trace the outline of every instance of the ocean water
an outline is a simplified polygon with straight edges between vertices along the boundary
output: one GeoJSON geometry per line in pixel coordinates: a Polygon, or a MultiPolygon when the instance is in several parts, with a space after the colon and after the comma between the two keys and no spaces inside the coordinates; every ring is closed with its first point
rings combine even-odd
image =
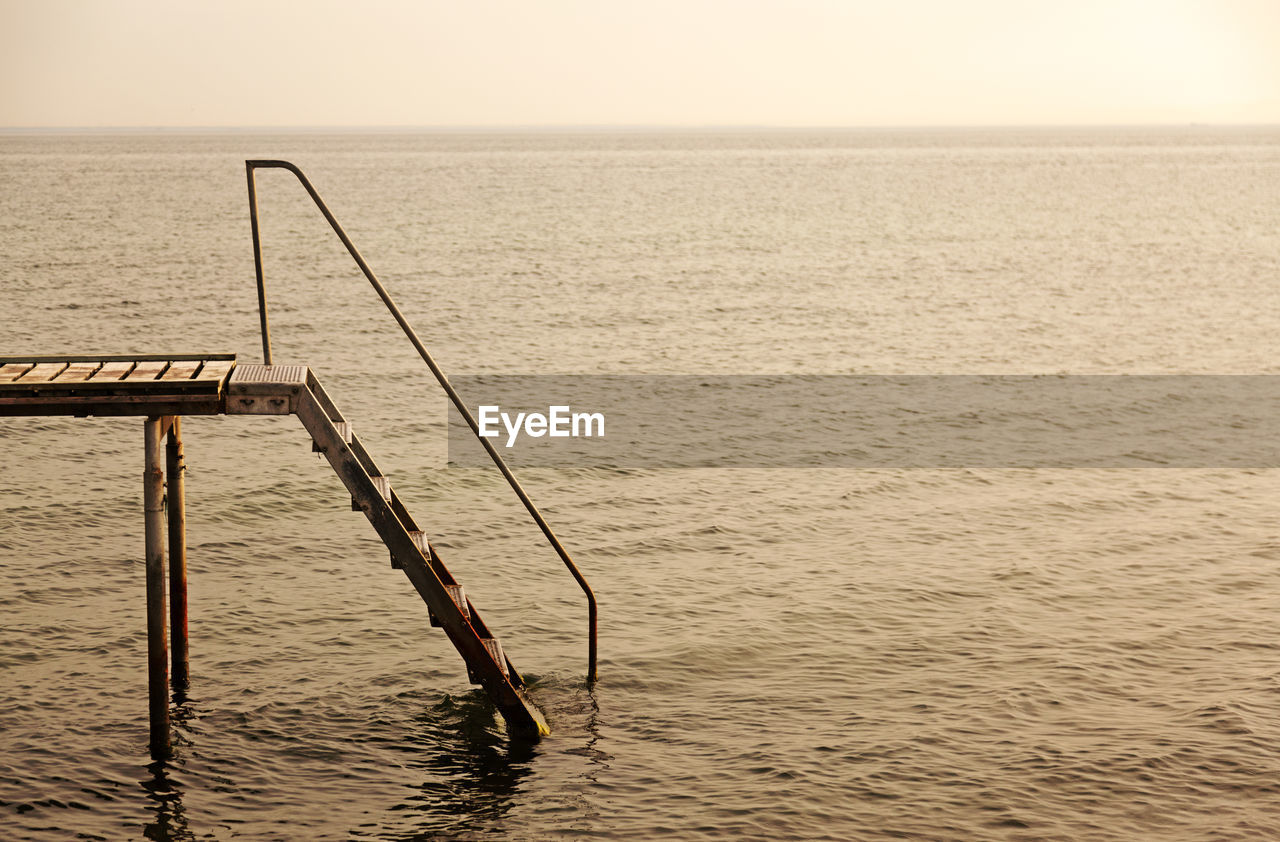
{"type": "MultiPolygon", "coordinates": [[[[176,758],[158,766],[147,759],[141,424],[137,419],[0,418],[0,839],[286,839],[1252,840],[1280,836],[1280,476],[1273,468],[800,468],[532,467],[520,475],[600,596],[600,682],[584,686],[586,611],[573,583],[495,471],[447,465],[446,406],[416,356],[291,175],[263,170],[257,179],[276,360],[314,368],[530,682],[554,733],[535,745],[511,740],[418,598],[293,418],[197,417],[185,420],[192,667],[190,699],[175,710],[176,758]]],[[[680,133],[12,134],[0,136],[0,354],[234,352],[254,363],[260,354],[243,159],[286,158],[303,167],[450,375],[1280,374],[1280,128],[1174,128],[680,133]]]]}

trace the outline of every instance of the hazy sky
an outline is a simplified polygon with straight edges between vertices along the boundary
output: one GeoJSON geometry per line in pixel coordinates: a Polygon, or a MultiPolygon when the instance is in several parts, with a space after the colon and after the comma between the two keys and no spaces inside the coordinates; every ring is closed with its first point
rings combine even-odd
{"type": "Polygon", "coordinates": [[[193,126],[698,125],[869,126],[1108,123],[1280,122],[1280,0],[558,0],[392,0],[280,2],[265,0],[0,0],[0,126],[193,126]]]}

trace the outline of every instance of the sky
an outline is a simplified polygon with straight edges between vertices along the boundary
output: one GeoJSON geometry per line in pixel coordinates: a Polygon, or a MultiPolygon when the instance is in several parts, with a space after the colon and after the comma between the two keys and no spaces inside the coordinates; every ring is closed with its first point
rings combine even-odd
{"type": "Polygon", "coordinates": [[[1229,123],[1280,123],[1280,0],[603,0],[307,0],[0,0],[0,127],[162,127],[842,126],[857,127],[1229,123]]]}

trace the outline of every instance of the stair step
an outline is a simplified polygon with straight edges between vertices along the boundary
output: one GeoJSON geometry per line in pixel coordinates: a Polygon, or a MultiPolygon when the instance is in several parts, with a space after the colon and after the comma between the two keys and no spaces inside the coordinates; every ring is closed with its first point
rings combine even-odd
{"type": "MultiPolygon", "coordinates": [[[[429,545],[425,533],[420,531],[410,531],[408,534],[425,557],[430,559],[431,555],[429,545]]],[[[391,567],[394,569],[402,569],[403,566],[392,551],[390,554],[391,567]]]]}
{"type": "MultiPolygon", "coordinates": [[[[466,597],[462,586],[454,584],[444,586],[450,597],[469,623],[471,618],[466,597]]],[[[435,614],[428,609],[429,613],[429,620],[431,625],[437,627],[442,627],[443,625],[435,614]]]]}
{"type": "MultiPolygon", "coordinates": [[[[373,476],[371,479],[375,487],[384,500],[391,503],[391,487],[389,477],[383,476],[373,476]]],[[[356,500],[352,497],[352,511],[361,511],[361,507],[356,500]]]]}
{"type": "MultiPolygon", "coordinates": [[[[468,603],[462,586],[457,584],[444,584],[445,589],[454,603],[469,623],[471,618],[468,603]]],[[[415,544],[427,558],[431,558],[430,547],[425,533],[420,531],[410,531],[409,534],[415,544]]],[[[429,608],[430,625],[441,628],[442,624],[437,617],[429,608]]],[[[392,553],[392,566],[396,568],[402,567],[392,553]]]]}
{"type": "MultiPolygon", "coordinates": [[[[353,435],[353,429],[350,422],[339,422],[335,421],[334,425],[338,431],[343,441],[349,445],[352,443],[353,435]]],[[[313,438],[312,445],[312,452],[320,453],[322,450],[319,444],[313,438]]]]}
{"type": "MultiPolygon", "coordinates": [[[[488,651],[491,656],[498,665],[503,675],[509,677],[508,669],[506,661],[500,642],[494,638],[481,638],[482,643],[488,651]]],[[[477,675],[468,667],[469,679],[473,685],[481,683],[477,675]]]]}

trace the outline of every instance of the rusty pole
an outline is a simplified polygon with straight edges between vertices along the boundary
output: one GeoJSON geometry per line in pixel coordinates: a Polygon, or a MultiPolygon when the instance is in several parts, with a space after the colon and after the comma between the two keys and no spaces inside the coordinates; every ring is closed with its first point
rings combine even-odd
{"type": "Polygon", "coordinates": [[[185,463],[179,416],[173,416],[168,427],[166,455],[168,547],[169,553],[169,602],[171,679],[175,696],[183,698],[189,682],[188,637],[187,565],[185,531],[185,498],[184,481],[185,463]]]}
{"type": "Polygon", "coordinates": [[[145,528],[149,721],[150,736],[149,745],[151,757],[156,760],[167,759],[170,754],[168,711],[168,660],[166,643],[164,513],[164,460],[162,442],[162,418],[149,416],[145,422],[145,457],[144,492],[145,528]]]}

